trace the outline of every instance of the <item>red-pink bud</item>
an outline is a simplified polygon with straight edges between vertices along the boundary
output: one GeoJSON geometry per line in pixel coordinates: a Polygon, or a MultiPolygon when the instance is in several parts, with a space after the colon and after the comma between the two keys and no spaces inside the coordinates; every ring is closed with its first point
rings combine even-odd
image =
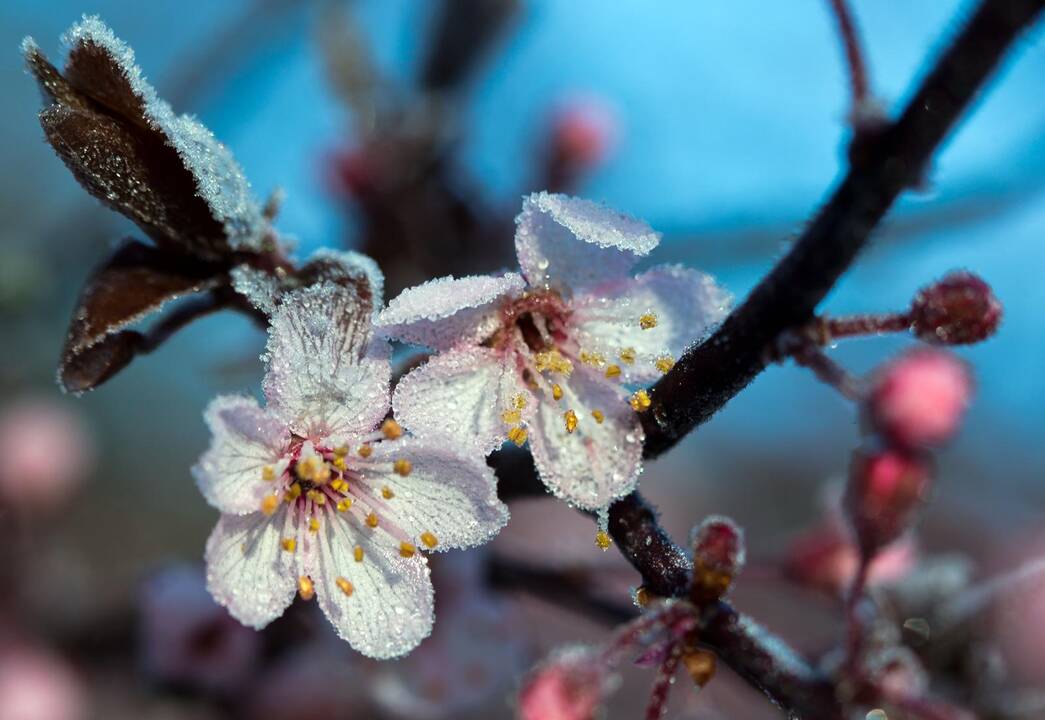
{"type": "Polygon", "coordinates": [[[552,118],[552,152],[559,161],[572,167],[587,169],[599,163],[605,156],[612,142],[615,131],[615,120],[610,110],[600,102],[588,98],[581,100],[574,100],[558,108],[552,118]]]}
{"type": "Polygon", "coordinates": [[[872,426],[892,443],[910,449],[941,445],[954,435],[969,403],[973,383],[966,367],[960,360],[948,353],[931,349],[923,348],[908,352],[884,366],[879,373],[870,395],[868,408],[872,426]]]}
{"type": "Polygon", "coordinates": [[[518,715],[521,720],[593,720],[599,711],[603,699],[612,688],[612,681],[607,669],[593,650],[583,647],[574,647],[559,651],[535,669],[525,681],[518,698],[518,715]]]}
{"type": "MultiPolygon", "coordinates": [[[[789,578],[800,584],[837,597],[850,587],[857,572],[859,561],[858,550],[842,528],[833,523],[826,523],[797,537],[790,545],[785,556],[784,569],[789,578]]],[[[867,571],[867,585],[893,581],[905,576],[914,568],[917,558],[917,551],[914,542],[908,538],[901,538],[878,552],[867,571]]]]}
{"type": "Polygon", "coordinates": [[[853,455],[844,501],[844,510],[853,529],[859,546],[865,557],[872,556],[879,550],[899,537],[912,523],[916,512],[928,492],[931,482],[931,469],[926,459],[891,448],[872,452],[855,451],[853,455]]]}
{"type": "Polygon", "coordinates": [[[743,532],[731,519],[721,516],[710,516],[703,521],[693,534],[693,575],[691,587],[691,599],[699,603],[717,599],[727,592],[733,579],[742,571],[746,553],[743,532]]]}
{"type": "Polygon", "coordinates": [[[1002,316],[1002,306],[987,283],[976,275],[963,271],[956,271],[949,274],[937,282],[922,289],[913,300],[910,313],[913,327],[919,338],[929,342],[952,345],[979,342],[991,336],[999,326],[1002,316]]]}

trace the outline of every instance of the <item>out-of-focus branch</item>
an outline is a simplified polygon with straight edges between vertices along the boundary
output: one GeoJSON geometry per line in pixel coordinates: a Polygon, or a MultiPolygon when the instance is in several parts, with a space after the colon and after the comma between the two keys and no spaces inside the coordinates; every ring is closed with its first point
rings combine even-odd
{"type": "Polygon", "coordinates": [[[858,109],[869,99],[869,81],[864,54],[854,21],[846,0],[828,0],[837,21],[849,72],[852,97],[851,101],[854,120],[858,113],[858,109]]]}

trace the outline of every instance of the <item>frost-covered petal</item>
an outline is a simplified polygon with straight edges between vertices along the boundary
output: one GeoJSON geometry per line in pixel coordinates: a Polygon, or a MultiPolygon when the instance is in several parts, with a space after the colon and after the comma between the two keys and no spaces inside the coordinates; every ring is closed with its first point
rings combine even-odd
{"type": "Polygon", "coordinates": [[[600,353],[611,362],[620,364],[627,382],[649,382],[665,372],[655,366],[658,359],[676,360],[686,347],[704,336],[711,326],[725,318],[732,297],[708,275],[679,265],[665,265],[653,268],[637,276],[605,284],[574,298],[571,304],[571,335],[581,348],[600,353]],[[622,352],[635,359],[625,362],[620,359],[622,352]],[[643,323],[644,318],[656,324],[643,323]]]}
{"type": "Polygon", "coordinates": [[[246,515],[222,515],[206,544],[207,587],[217,602],[227,608],[232,616],[244,624],[259,629],[281,615],[293,599],[296,589],[293,556],[283,550],[280,542],[283,534],[294,535],[285,504],[270,517],[259,512],[246,515]]]}
{"type": "Polygon", "coordinates": [[[540,402],[531,428],[530,445],[536,466],[543,482],[555,495],[584,509],[595,510],[606,508],[614,500],[633,491],[641,469],[642,447],[644,436],[638,417],[628,404],[626,393],[620,387],[592,374],[583,368],[574,372],[568,380],[560,383],[564,393],[561,401],[557,403],[546,400],[540,402]],[[577,425],[572,433],[567,432],[564,414],[571,409],[577,416],[577,425]],[[592,415],[593,410],[600,410],[604,419],[599,423],[592,415]]]}
{"type": "Polygon", "coordinates": [[[515,244],[521,270],[527,281],[534,287],[553,286],[562,290],[586,288],[607,281],[623,277],[639,258],[646,255],[658,245],[660,236],[645,223],[588,200],[541,192],[525,197],[522,211],[516,220],[515,244]]]}
{"type": "Polygon", "coordinates": [[[393,395],[393,407],[396,418],[410,431],[422,437],[441,440],[455,446],[473,448],[478,454],[485,455],[501,445],[511,427],[530,418],[534,405],[532,396],[522,384],[514,368],[506,368],[498,353],[492,349],[473,346],[438,354],[400,379],[393,395]],[[517,411],[520,419],[506,423],[504,413],[517,411]],[[522,397],[523,408],[517,408],[517,397],[522,397]]]}
{"type": "Polygon", "coordinates": [[[302,573],[310,576],[315,586],[318,603],[338,634],[360,653],[376,659],[393,658],[409,652],[430,634],[434,620],[432,583],[426,559],[419,553],[408,559],[400,556],[397,545],[384,536],[365,531],[328,507],[321,520],[319,532],[309,538],[307,550],[302,553],[302,573]],[[363,550],[363,561],[356,561],[353,550],[358,544],[363,550]]]}
{"type": "Polygon", "coordinates": [[[478,454],[466,455],[444,444],[438,445],[415,438],[406,438],[402,440],[376,443],[370,462],[361,469],[363,481],[378,498],[386,487],[391,491],[392,498],[383,499],[379,515],[406,533],[418,548],[439,550],[469,547],[485,543],[503,528],[508,518],[507,508],[496,496],[496,477],[478,454]],[[395,460],[407,460],[410,469],[404,476],[393,470],[392,465],[395,460]],[[436,539],[434,546],[423,541],[424,533],[431,533],[436,539]]]}
{"type": "Polygon", "coordinates": [[[372,341],[370,304],[351,288],[328,282],[287,293],[272,318],[267,349],[268,370],[263,385],[270,407],[298,434],[310,437],[358,435],[368,432],[386,415],[389,404],[390,350],[386,341],[372,341]]]}
{"type": "Polygon", "coordinates": [[[192,470],[198,486],[209,503],[224,513],[243,514],[257,511],[264,496],[272,492],[273,482],[286,467],[287,463],[283,456],[290,439],[288,429],[283,423],[261,408],[253,398],[238,396],[219,396],[210,403],[204,416],[212,435],[211,445],[192,470]],[[262,478],[265,467],[271,468],[270,482],[262,478]]]}
{"type": "Polygon", "coordinates": [[[405,290],[389,302],[388,307],[380,313],[375,323],[384,336],[442,351],[462,342],[476,342],[485,338],[495,330],[498,324],[497,303],[504,296],[520,293],[525,288],[525,280],[517,273],[507,273],[500,276],[470,276],[458,279],[451,276],[435,279],[405,290]]]}

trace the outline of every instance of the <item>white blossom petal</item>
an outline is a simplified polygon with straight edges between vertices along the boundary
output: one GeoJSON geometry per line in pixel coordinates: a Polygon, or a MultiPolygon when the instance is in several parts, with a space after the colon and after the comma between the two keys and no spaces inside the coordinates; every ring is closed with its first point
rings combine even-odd
{"type": "Polygon", "coordinates": [[[474,448],[476,453],[485,456],[502,444],[510,427],[530,418],[535,404],[532,395],[522,384],[514,368],[506,368],[499,354],[494,349],[472,346],[439,354],[401,378],[393,394],[393,408],[397,420],[413,433],[421,437],[440,440],[458,447],[474,448]],[[520,420],[508,424],[504,418],[504,412],[518,409],[520,420]],[[523,409],[516,408],[516,397],[522,397],[523,409]]]}
{"type": "Polygon", "coordinates": [[[506,295],[520,293],[525,287],[525,280],[517,273],[507,273],[501,276],[470,276],[458,279],[451,276],[435,279],[405,290],[389,302],[388,307],[380,313],[375,323],[384,336],[445,351],[460,342],[479,342],[495,330],[499,321],[497,302],[506,295]]]}
{"type": "Polygon", "coordinates": [[[524,198],[523,210],[516,220],[517,226],[515,241],[520,268],[530,285],[537,287],[549,286],[575,291],[624,276],[639,258],[647,254],[659,244],[660,236],[645,223],[590,201],[563,195],[540,192],[524,198]]]}
{"type": "Polygon", "coordinates": [[[621,387],[592,374],[585,368],[580,368],[560,384],[564,393],[561,401],[556,403],[546,399],[539,403],[530,434],[530,444],[535,463],[542,480],[555,495],[584,509],[597,510],[608,507],[612,501],[630,493],[634,488],[641,470],[642,448],[644,436],[638,416],[629,406],[626,394],[621,387]],[[571,433],[566,431],[565,413],[572,409],[577,417],[576,429],[571,433]],[[593,409],[603,412],[603,421],[599,424],[592,414],[593,409]]]}
{"type": "Polygon", "coordinates": [[[245,625],[259,629],[281,615],[293,600],[296,588],[293,556],[282,549],[280,540],[284,534],[294,535],[285,504],[270,517],[259,512],[248,515],[222,515],[206,544],[207,587],[217,602],[228,609],[231,615],[245,625]]]}
{"type": "Polygon", "coordinates": [[[263,480],[263,469],[270,466],[273,482],[287,466],[283,454],[289,443],[289,431],[283,423],[260,407],[255,399],[241,396],[219,396],[210,403],[204,416],[212,434],[212,440],[209,448],[192,470],[200,490],[209,503],[224,513],[243,514],[257,511],[264,496],[272,492],[273,483],[263,480]]]}
{"type": "Polygon", "coordinates": [[[350,288],[328,282],[287,293],[272,319],[267,348],[268,371],[263,384],[270,407],[298,434],[310,437],[359,435],[369,431],[386,415],[389,406],[390,348],[385,341],[371,341],[371,314],[369,304],[350,288]]]}
{"type": "Polygon", "coordinates": [[[496,496],[496,476],[479,455],[465,455],[447,446],[431,444],[413,437],[394,441],[376,443],[369,463],[361,468],[363,481],[377,498],[385,488],[391,491],[391,498],[381,500],[382,506],[378,514],[406,533],[417,547],[424,550],[441,550],[476,546],[487,542],[505,526],[508,516],[507,508],[496,496]],[[395,460],[406,460],[410,465],[409,472],[403,476],[393,471],[391,465],[395,460]],[[431,533],[437,541],[433,547],[423,541],[424,533],[431,533]]]}
{"type": "Polygon", "coordinates": [[[637,276],[602,285],[572,301],[571,336],[582,349],[600,353],[610,362],[619,364],[626,382],[643,383],[653,381],[664,372],[655,366],[658,359],[676,360],[687,346],[703,338],[712,326],[725,318],[731,303],[731,296],[707,274],[677,265],[657,266],[637,276]],[[621,351],[633,350],[634,360],[626,363],[620,359],[621,351]],[[654,327],[644,327],[641,320],[644,316],[654,318],[654,327]]]}
{"type": "Polygon", "coordinates": [[[318,533],[310,538],[310,546],[301,558],[303,574],[309,574],[315,586],[318,603],[338,634],[360,653],[376,659],[394,658],[409,652],[430,634],[434,620],[433,591],[427,560],[419,553],[410,558],[401,557],[396,546],[385,536],[366,533],[329,507],[322,517],[318,533]],[[358,544],[364,550],[364,559],[356,562],[353,551],[358,544]],[[338,579],[346,581],[350,586],[339,584],[338,579]]]}

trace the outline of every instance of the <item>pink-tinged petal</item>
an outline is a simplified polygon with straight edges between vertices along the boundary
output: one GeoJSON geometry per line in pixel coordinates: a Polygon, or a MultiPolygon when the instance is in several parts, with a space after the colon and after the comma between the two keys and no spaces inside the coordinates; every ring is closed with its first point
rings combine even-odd
{"type": "Polygon", "coordinates": [[[490,335],[498,325],[498,303],[503,297],[520,293],[525,287],[525,280],[517,273],[507,273],[500,276],[471,276],[458,279],[449,276],[432,280],[406,290],[390,301],[387,308],[380,313],[375,323],[384,336],[406,342],[427,346],[437,350],[446,350],[460,343],[480,341],[490,335]]]}
{"type": "Polygon", "coordinates": [[[512,425],[530,419],[534,406],[533,397],[522,384],[514,368],[507,369],[495,350],[481,347],[469,347],[441,353],[400,379],[393,396],[393,408],[397,420],[413,433],[421,437],[441,440],[455,447],[473,449],[484,456],[501,445],[512,425]],[[517,409],[521,419],[510,424],[505,421],[504,412],[517,409]],[[524,407],[516,408],[516,396],[521,396],[524,407]]]}
{"type": "Polygon", "coordinates": [[[394,658],[409,652],[430,634],[434,622],[433,591],[427,560],[418,553],[408,559],[400,556],[397,544],[379,531],[363,531],[329,506],[320,523],[320,529],[302,556],[302,569],[314,582],[318,603],[338,634],[360,653],[376,659],[394,658]],[[356,562],[353,551],[357,545],[363,548],[364,559],[356,562]]]}
{"type": "Polygon", "coordinates": [[[600,510],[632,491],[640,474],[644,434],[637,414],[631,409],[624,390],[581,367],[560,384],[563,390],[563,400],[554,402],[546,398],[540,402],[531,428],[530,439],[531,450],[542,481],[557,496],[584,509],[600,510]],[[578,422],[573,432],[567,432],[564,413],[573,409],[578,422]],[[603,418],[600,424],[592,414],[595,409],[601,411],[603,418]]]}
{"type": "Polygon", "coordinates": [[[602,285],[572,300],[571,335],[582,349],[600,353],[610,362],[619,364],[626,382],[643,383],[655,380],[680,356],[686,347],[704,337],[712,326],[724,318],[731,306],[731,295],[706,274],[679,265],[665,265],[653,268],[637,276],[602,285]],[[632,362],[621,361],[621,352],[634,351],[632,362]],[[649,317],[655,324],[649,328],[649,317]]]}
{"type": "Polygon", "coordinates": [[[278,419],[258,406],[256,399],[240,396],[219,396],[210,403],[204,415],[206,422],[212,433],[212,440],[209,448],[192,470],[198,486],[208,502],[223,513],[242,514],[257,512],[263,497],[273,491],[274,482],[286,467],[287,463],[283,456],[290,439],[288,428],[278,419]],[[267,481],[262,477],[266,466],[272,469],[271,481],[267,481]]]}
{"type": "Polygon", "coordinates": [[[640,257],[647,255],[659,242],[660,236],[645,223],[593,202],[563,195],[540,192],[524,198],[522,213],[516,219],[517,227],[515,241],[520,267],[527,281],[534,287],[552,286],[564,290],[578,290],[623,277],[640,257]]]}
{"type": "Polygon", "coordinates": [[[296,534],[285,505],[269,518],[260,512],[249,515],[223,515],[207,541],[205,556],[207,567],[207,588],[218,603],[228,609],[230,614],[245,625],[260,629],[281,615],[290,604],[296,591],[295,563],[291,554],[282,549],[281,540],[283,536],[291,537],[296,534]]]}
{"type": "Polygon", "coordinates": [[[272,320],[267,348],[268,372],[264,380],[264,390],[270,406],[297,434],[310,437],[359,435],[369,431],[386,415],[389,406],[390,350],[386,342],[372,340],[370,304],[351,288],[327,282],[286,294],[272,320]]]}
{"type": "Polygon", "coordinates": [[[417,547],[423,550],[442,550],[480,545],[492,539],[507,523],[508,510],[496,495],[496,477],[478,454],[463,454],[444,444],[437,445],[414,438],[407,438],[395,441],[376,443],[370,461],[360,468],[363,481],[378,498],[386,487],[391,491],[392,497],[383,501],[379,514],[404,532],[417,547]],[[407,460],[410,470],[402,476],[393,470],[395,460],[407,460]]]}

